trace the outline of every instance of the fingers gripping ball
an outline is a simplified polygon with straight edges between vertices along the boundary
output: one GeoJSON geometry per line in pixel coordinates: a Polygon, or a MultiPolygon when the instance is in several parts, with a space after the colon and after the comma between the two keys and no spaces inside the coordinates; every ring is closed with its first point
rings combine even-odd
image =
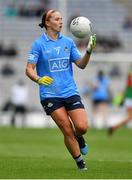
{"type": "Polygon", "coordinates": [[[93,49],[96,47],[96,34],[92,35],[91,34],[89,41],[88,46],[87,44],[87,49],[86,49],[88,54],[91,54],[93,49]]]}
{"type": "Polygon", "coordinates": [[[48,85],[52,84],[53,80],[51,77],[47,76],[44,76],[40,78],[37,80],[37,83],[40,85],[44,85],[48,86],[48,85]]]}

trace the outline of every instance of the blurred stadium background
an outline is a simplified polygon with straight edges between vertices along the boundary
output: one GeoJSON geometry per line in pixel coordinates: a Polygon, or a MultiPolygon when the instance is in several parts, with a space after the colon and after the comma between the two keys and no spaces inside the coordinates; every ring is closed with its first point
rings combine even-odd
{"type": "MultiPolygon", "coordinates": [[[[29,89],[29,93],[27,105],[28,107],[28,111],[26,119],[27,126],[40,127],[48,126],[52,127],[55,126],[53,122],[46,116],[44,116],[43,110],[39,102],[38,92],[38,88],[36,84],[31,82],[25,75],[25,69],[27,58],[27,54],[30,49],[32,43],[43,31],[38,27],[43,11],[47,9],[57,9],[61,11],[64,18],[64,24],[63,33],[72,37],[76,42],[81,52],[84,53],[87,41],[89,40],[80,41],[74,38],[69,31],[69,23],[73,17],[80,16],[86,16],[92,21],[94,33],[97,33],[97,47],[94,53],[91,57],[91,61],[85,70],[81,71],[75,67],[75,76],[79,89],[82,89],[85,83],[95,77],[99,69],[103,69],[110,78],[111,80],[111,88],[112,96],[124,90],[127,73],[132,61],[132,0],[58,0],[0,0],[0,98],[1,96],[0,105],[0,122],[1,126],[10,124],[10,112],[3,112],[2,109],[3,106],[9,98],[11,88],[19,79],[23,79],[29,89]]],[[[111,104],[109,110],[109,123],[114,123],[121,117],[125,115],[125,111],[124,106],[116,107],[111,104]]],[[[89,115],[91,118],[91,99],[87,96],[82,96],[85,105],[89,115]]],[[[101,129],[102,125],[100,121],[97,126],[101,129]]]]}

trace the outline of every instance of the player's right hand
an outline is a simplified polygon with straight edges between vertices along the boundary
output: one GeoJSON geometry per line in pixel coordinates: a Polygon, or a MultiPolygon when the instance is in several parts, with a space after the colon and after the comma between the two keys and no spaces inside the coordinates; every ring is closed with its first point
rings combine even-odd
{"type": "Polygon", "coordinates": [[[48,86],[48,85],[52,84],[53,80],[51,77],[47,76],[44,76],[40,78],[37,80],[37,83],[40,85],[44,85],[48,86]]]}
{"type": "Polygon", "coordinates": [[[88,46],[87,44],[87,49],[86,49],[88,54],[91,54],[93,50],[96,46],[96,34],[92,35],[91,34],[89,41],[88,46]]]}

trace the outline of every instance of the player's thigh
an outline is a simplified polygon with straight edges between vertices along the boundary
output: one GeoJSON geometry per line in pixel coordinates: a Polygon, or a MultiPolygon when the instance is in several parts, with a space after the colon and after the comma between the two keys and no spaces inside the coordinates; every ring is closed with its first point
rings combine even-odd
{"type": "Polygon", "coordinates": [[[83,131],[87,130],[88,126],[88,120],[87,115],[85,109],[81,108],[80,109],[76,109],[69,111],[68,112],[69,115],[75,127],[75,128],[80,129],[82,128],[83,129],[85,130],[83,131]]]}
{"type": "Polygon", "coordinates": [[[54,120],[57,125],[61,130],[64,134],[67,133],[72,133],[73,131],[72,125],[66,110],[65,107],[62,107],[55,110],[55,111],[51,113],[51,116],[53,120],[54,120]]]}
{"type": "Polygon", "coordinates": [[[127,108],[127,113],[129,118],[132,120],[132,107],[128,107],[130,108],[127,108]]]}

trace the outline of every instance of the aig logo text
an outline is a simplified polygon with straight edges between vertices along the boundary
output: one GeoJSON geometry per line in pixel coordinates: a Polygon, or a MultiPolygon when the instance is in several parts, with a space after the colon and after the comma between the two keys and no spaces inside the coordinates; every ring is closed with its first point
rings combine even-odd
{"type": "Polygon", "coordinates": [[[60,58],[50,59],[49,62],[50,71],[52,72],[59,71],[63,71],[68,69],[69,67],[69,58],[67,57],[63,57],[65,58],[60,58]]]}

